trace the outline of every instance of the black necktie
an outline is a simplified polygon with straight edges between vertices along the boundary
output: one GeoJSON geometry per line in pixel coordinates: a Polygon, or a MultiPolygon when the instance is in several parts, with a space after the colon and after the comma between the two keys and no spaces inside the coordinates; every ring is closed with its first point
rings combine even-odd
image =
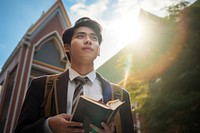
{"type": "Polygon", "coordinates": [[[83,78],[78,76],[78,78],[77,76],[74,80],[75,84],[75,89],[73,98],[72,107],[72,111],[73,111],[76,104],[77,100],[80,95],[83,95],[83,86],[88,80],[88,78],[87,77],[83,78]]]}

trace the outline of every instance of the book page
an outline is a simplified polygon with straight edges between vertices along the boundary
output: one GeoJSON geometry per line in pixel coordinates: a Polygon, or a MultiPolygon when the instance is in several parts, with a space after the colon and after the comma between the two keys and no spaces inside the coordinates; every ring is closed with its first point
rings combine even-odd
{"type": "Polygon", "coordinates": [[[107,109],[110,109],[109,106],[108,106],[105,104],[101,102],[95,100],[87,97],[85,96],[79,96],[86,100],[93,103],[98,105],[107,109]]]}
{"type": "Polygon", "coordinates": [[[108,105],[110,109],[114,110],[118,107],[124,103],[125,102],[121,102],[118,98],[117,100],[113,100],[108,102],[107,105],[107,107],[108,105]]]}

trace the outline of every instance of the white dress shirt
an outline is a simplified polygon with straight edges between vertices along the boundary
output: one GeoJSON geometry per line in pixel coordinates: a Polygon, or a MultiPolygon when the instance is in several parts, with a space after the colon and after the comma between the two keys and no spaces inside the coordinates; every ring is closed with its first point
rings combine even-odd
{"type": "Polygon", "coordinates": [[[75,82],[73,81],[74,79],[75,78],[79,76],[82,77],[86,77],[89,79],[89,83],[88,81],[87,83],[83,85],[83,95],[91,98],[95,100],[99,100],[103,98],[101,85],[100,81],[96,78],[96,72],[94,71],[91,72],[86,75],[79,75],[76,71],[71,68],[69,68],[69,74],[68,89],[67,102],[67,108],[66,112],[67,114],[71,114],[72,106],[72,102],[75,89],[75,82]]]}

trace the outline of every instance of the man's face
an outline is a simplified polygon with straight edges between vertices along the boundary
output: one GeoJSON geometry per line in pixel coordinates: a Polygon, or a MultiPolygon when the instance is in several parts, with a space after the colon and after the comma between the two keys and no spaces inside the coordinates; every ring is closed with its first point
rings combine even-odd
{"type": "Polygon", "coordinates": [[[71,57],[71,63],[76,62],[82,62],[82,61],[86,63],[93,63],[93,62],[97,56],[98,54],[99,56],[100,49],[98,41],[98,39],[95,33],[91,28],[85,27],[81,27],[77,28],[73,36],[72,35],[71,45],[69,49],[69,50],[71,57]]]}

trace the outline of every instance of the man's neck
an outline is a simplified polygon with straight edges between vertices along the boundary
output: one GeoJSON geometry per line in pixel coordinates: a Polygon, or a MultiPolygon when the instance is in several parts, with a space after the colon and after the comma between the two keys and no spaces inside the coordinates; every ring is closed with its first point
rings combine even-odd
{"type": "Polygon", "coordinates": [[[86,75],[92,71],[94,70],[94,69],[93,65],[75,65],[71,64],[71,68],[81,75],[86,75]]]}

